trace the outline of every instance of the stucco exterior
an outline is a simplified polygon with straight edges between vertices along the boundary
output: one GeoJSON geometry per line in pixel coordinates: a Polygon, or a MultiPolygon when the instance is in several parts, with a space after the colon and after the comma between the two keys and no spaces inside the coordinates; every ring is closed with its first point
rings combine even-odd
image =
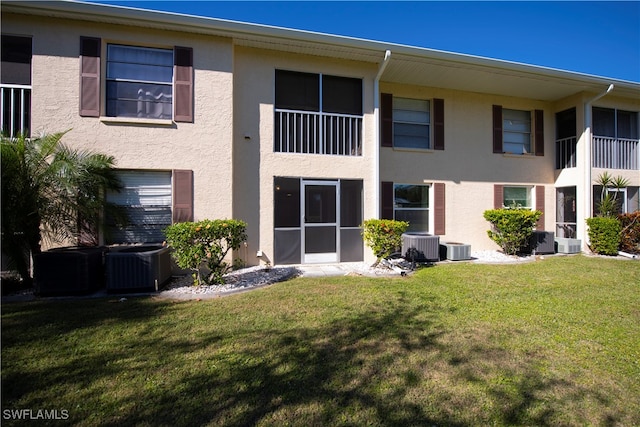
{"type": "MultiPolygon", "coordinates": [[[[235,218],[248,222],[246,245],[234,255],[250,265],[274,261],[274,177],[362,181],[362,219],[377,218],[381,215],[380,182],[422,185],[444,184],[444,230],[441,241],[470,243],[473,250],[499,249],[485,233],[489,228],[482,212],[494,208],[494,186],[499,185],[542,189],[533,204],[544,206],[544,222],[538,227],[548,231],[556,230],[556,187],[575,187],[577,200],[577,237],[586,243],[586,220],[593,205],[591,184],[603,170],[588,167],[590,141],[584,107],[605,88],[605,79],[483,59],[461,57],[418,49],[286,30],[122,9],[113,12],[108,6],[46,5],[41,10],[26,1],[2,9],[2,33],[32,37],[32,83],[31,134],[70,130],[63,141],[76,148],[95,150],[116,157],[117,167],[126,170],[188,170],[193,172],[193,219],[235,218]],[[79,37],[100,38],[103,56],[108,43],[170,49],[179,45],[193,49],[193,121],[106,117],[104,100],[99,117],[82,117],[78,112],[80,100],[79,37]],[[284,153],[274,151],[276,70],[355,78],[362,81],[362,149],[360,155],[336,155],[284,153]],[[444,101],[444,149],[406,149],[381,146],[380,97],[383,92],[399,97],[444,101]],[[509,109],[541,112],[544,155],[495,153],[493,148],[492,105],[509,109]],[[556,113],[569,109],[576,109],[576,167],[556,169],[556,113]],[[390,66],[386,69],[385,49],[390,66]]],[[[640,112],[640,84],[616,81],[616,90],[593,101],[593,106],[640,112]]],[[[640,170],[609,170],[611,174],[627,177],[630,187],[640,187],[640,170]]],[[[362,258],[367,263],[376,259],[366,246],[362,258]]],[[[106,84],[101,81],[101,99],[106,98],[106,84]]],[[[429,223],[434,223],[434,208],[432,199],[429,223]]]]}

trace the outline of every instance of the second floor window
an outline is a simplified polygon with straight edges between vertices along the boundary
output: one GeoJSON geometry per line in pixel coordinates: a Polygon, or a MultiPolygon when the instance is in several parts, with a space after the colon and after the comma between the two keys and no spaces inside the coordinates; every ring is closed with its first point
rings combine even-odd
{"type": "Polygon", "coordinates": [[[172,119],[173,59],[173,50],[136,47],[110,44],[107,48],[106,92],[107,96],[106,115],[112,117],[131,117],[161,119],[172,119]]]}
{"type": "Polygon", "coordinates": [[[639,128],[638,117],[638,113],[636,112],[594,107],[593,110],[593,135],[600,136],[623,139],[630,139],[637,140],[639,137],[638,126],[639,128]]]}
{"type": "Polygon", "coordinates": [[[431,148],[430,139],[430,125],[431,121],[430,112],[430,104],[428,100],[410,99],[405,98],[393,97],[393,147],[427,149],[431,148]]]}
{"type": "Polygon", "coordinates": [[[493,105],[493,152],[501,154],[505,153],[510,154],[544,156],[544,114],[543,110],[536,110],[530,111],[524,110],[506,109],[499,105],[493,105]]]}
{"type": "Polygon", "coordinates": [[[531,113],[527,111],[503,109],[503,149],[505,153],[520,154],[524,154],[531,153],[531,113]]]}
{"type": "Polygon", "coordinates": [[[276,70],[275,79],[275,135],[274,152],[358,156],[362,154],[362,130],[363,98],[362,79],[280,70],[276,70]]]}

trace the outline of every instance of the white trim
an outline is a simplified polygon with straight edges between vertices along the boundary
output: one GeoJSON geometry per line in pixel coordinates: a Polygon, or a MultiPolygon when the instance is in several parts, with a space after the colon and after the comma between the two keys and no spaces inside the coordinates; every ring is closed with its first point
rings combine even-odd
{"type": "Polygon", "coordinates": [[[379,219],[381,216],[381,201],[380,162],[381,136],[380,109],[380,96],[381,96],[379,84],[382,75],[390,60],[392,54],[390,50],[386,50],[383,60],[379,67],[378,72],[374,80],[374,127],[375,131],[374,144],[374,180],[373,184],[374,190],[374,195],[375,213],[374,218],[379,219]]]}

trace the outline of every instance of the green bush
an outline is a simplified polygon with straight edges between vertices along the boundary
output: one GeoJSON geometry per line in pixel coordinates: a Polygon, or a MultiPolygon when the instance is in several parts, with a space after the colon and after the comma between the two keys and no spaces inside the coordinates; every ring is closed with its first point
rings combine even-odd
{"type": "Polygon", "coordinates": [[[617,218],[601,217],[595,217],[586,219],[589,228],[588,232],[590,241],[590,249],[597,254],[606,255],[617,255],[618,250],[620,243],[621,226],[620,222],[617,218]]]}
{"type": "Polygon", "coordinates": [[[363,230],[362,234],[365,244],[371,248],[376,256],[378,262],[382,259],[387,258],[393,253],[398,251],[401,246],[402,241],[401,236],[407,229],[410,223],[403,221],[376,219],[365,220],[362,226],[363,230]]]}
{"type": "Polygon", "coordinates": [[[640,254],[640,211],[628,214],[622,214],[618,216],[618,219],[621,223],[621,229],[622,227],[621,235],[620,250],[630,253],[640,254]]]}
{"type": "Polygon", "coordinates": [[[199,285],[203,283],[209,284],[222,283],[222,276],[229,270],[230,266],[226,264],[224,260],[229,251],[238,249],[246,237],[246,223],[238,220],[231,220],[222,219],[218,220],[204,220],[197,222],[184,222],[174,224],[165,229],[168,245],[173,249],[172,254],[177,264],[180,268],[192,270],[194,274],[194,284],[199,285]],[[203,265],[210,271],[203,276],[202,271],[203,265]]]}
{"type": "Polygon", "coordinates": [[[487,231],[489,237],[501,247],[505,254],[514,255],[523,251],[528,244],[529,239],[538,220],[543,213],[539,211],[534,211],[527,209],[495,209],[484,211],[484,218],[491,223],[492,229],[487,231]]]}

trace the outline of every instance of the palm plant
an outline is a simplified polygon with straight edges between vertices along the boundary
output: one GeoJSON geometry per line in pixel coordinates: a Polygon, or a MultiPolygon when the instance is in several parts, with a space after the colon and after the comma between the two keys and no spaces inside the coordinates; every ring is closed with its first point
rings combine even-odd
{"type": "Polygon", "coordinates": [[[83,235],[95,234],[105,208],[110,208],[104,197],[105,190],[119,190],[121,185],[114,168],[114,158],[100,153],[71,149],[60,141],[67,131],[33,138],[19,137],[1,139],[2,215],[2,250],[13,262],[15,268],[24,280],[30,281],[29,255],[40,253],[42,241],[48,239],[52,242],[63,242],[76,239],[83,235]]]}
{"type": "Polygon", "coordinates": [[[629,182],[628,180],[620,176],[614,177],[610,175],[607,171],[604,171],[596,180],[595,184],[601,187],[601,194],[600,201],[597,206],[600,216],[607,217],[615,217],[618,213],[619,207],[619,203],[617,199],[619,191],[620,190],[628,186],[629,182]]]}

